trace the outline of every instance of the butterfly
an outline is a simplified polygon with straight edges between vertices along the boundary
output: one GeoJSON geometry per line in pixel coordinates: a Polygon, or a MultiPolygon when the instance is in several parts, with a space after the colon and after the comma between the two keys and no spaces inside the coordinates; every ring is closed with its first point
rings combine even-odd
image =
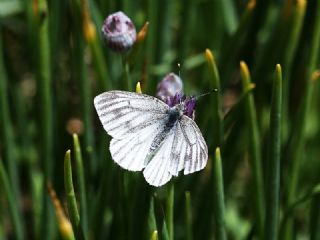
{"type": "Polygon", "coordinates": [[[111,137],[110,148],[111,155],[114,161],[123,168],[132,171],[143,171],[144,177],[149,184],[157,187],[166,184],[173,176],[177,176],[182,169],[185,174],[189,174],[203,169],[206,165],[208,157],[208,151],[206,143],[198,127],[194,121],[190,116],[190,106],[195,104],[180,97],[176,98],[176,104],[169,105],[162,101],[154,97],[145,94],[123,91],[107,91],[95,97],[94,103],[97,113],[104,128],[111,137]]]}

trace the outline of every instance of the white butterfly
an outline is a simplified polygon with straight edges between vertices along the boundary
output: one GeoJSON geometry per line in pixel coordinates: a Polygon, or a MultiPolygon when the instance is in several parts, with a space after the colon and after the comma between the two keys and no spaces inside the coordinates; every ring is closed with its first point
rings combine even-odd
{"type": "Polygon", "coordinates": [[[178,176],[179,171],[183,169],[185,175],[203,169],[206,165],[208,157],[208,151],[206,143],[198,127],[194,121],[184,114],[184,101],[172,107],[171,107],[157,98],[143,94],[123,91],[107,91],[95,97],[94,102],[95,107],[104,128],[112,138],[110,145],[110,150],[113,160],[123,168],[132,171],[139,171],[143,170],[143,174],[146,180],[150,185],[157,186],[161,186],[168,182],[172,176],[178,176]]]}

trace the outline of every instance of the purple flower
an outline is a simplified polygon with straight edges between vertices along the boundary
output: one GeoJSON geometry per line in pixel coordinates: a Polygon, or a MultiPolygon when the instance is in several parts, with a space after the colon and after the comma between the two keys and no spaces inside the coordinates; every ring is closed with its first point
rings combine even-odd
{"type": "Polygon", "coordinates": [[[102,32],[104,39],[111,50],[118,52],[124,52],[130,49],[134,43],[136,39],[136,31],[135,27],[130,18],[129,18],[122,12],[120,11],[110,15],[106,18],[102,27],[102,32]]]}
{"type": "Polygon", "coordinates": [[[187,98],[183,93],[183,85],[182,81],[180,77],[173,73],[169,73],[161,80],[157,87],[157,92],[156,96],[163,101],[170,107],[173,107],[179,104],[182,104],[183,108],[183,114],[191,118],[193,118],[194,111],[196,104],[196,98],[194,97],[189,97],[187,98]]]}
{"type": "Polygon", "coordinates": [[[169,97],[174,97],[177,93],[181,95],[182,97],[183,93],[183,85],[182,81],[180,77],[173,73],[169,73],[161,80],[157,87],[157,92],[156,96],[165,102],[169,101],[166,99],[169,97]]]}
{"type": "Polygon", "coordinates": [[[191,118],[194,118],[193,115],[196,104],[196,98],[194,97],[190,97],[192,98],[187,99],[184,104],[184,114],[191,118]]]}
{"type": "Polygon", "coordinates": [[[167,97],[165,101],[164,101],[169,107],[173,107],[179,104],[182,104],[183,106],[183,114],[191,118],[193,118],[193,115],[196,104],[196,98],[194,97],[187,98],[186,96],[180,93],[176,93],[176,95],[172,97],[167,97]]]}

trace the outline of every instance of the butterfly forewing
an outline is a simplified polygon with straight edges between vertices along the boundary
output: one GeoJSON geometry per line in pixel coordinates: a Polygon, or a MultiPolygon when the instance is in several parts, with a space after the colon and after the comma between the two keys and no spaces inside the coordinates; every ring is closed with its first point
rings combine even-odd
{"type": "Polygon", "coordinates": [[[99,95],[94,99],[94,103],[96,110],[105,130],[106,130],[108,134],[115,138],[120,139],[126,137],[128,134],[133,133],[153,124],[159,124],[161,120],[167,117],[166,112],[169,108],[166,104],[155,98],[147,95],[128,92],[120,91],[109,91],[99,95]]]}

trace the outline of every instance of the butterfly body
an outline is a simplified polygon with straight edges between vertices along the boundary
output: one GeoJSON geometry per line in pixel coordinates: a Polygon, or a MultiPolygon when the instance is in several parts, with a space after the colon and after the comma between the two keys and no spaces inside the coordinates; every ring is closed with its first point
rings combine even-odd
{"type": "Polygon", "coordinates": [[[186,115],[186,104],[182,101],[173,106],[169,106],[165,103],[158,99],[148,95],[122,91],[111,91],[100,94],[95,98],[94,103],[98,114],[104,128],[107,132],[113,138],[110,143],[110,150],[113,160],[123,168],[132,171],[143,171],[144,176],[148,183],[154,186],[159,186],[163,185],[170,180],[173,176],[177,176],[179,172],[184,169],[184,174],[188,174],[203,169],[206,165],[208,156],[206,144],[199,129],[194,121],[186,115]]]}

